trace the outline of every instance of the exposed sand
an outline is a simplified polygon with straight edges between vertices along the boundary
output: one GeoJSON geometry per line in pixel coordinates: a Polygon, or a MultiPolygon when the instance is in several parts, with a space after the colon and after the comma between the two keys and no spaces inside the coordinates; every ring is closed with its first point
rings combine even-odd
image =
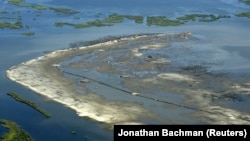
{"type": "MultiPolygon", "coordinates": [[[[83,96],[76,93],[69,85],[71,85],[71,80],[64,78],[62,74],[56,67],[58,66],[57,63],[68,58],[68,57],[82,53],[86,50],[90,50],[100,48],[104,45],[108,45],[112,42],[106,42],[79,48],[77,49],[72,49],[58,50],[50,53],[44,56],[39,57],[23,63],[17,66],[15,66],[7,70],[7,76],[12,80],[23,85],[36,92],[58,102],[63,104],[72,109],[76,111],[79,116],[89,117],[90,118],[101,122],[110,123],[118,123],[122,124],[123,122],[135,124],[141,124],[136,121],[138,117],[143,116],[151,116],[149,111],[146,110],[137,104],[129,104],[122,102],[117,102],[107,101],[101,98],[94,95],[83,96]]],[[[116,41],[112,43],[113,45],[116,41]]]]}
{"type": "MultiPolygon", "coordinates": [[[[130,90],[132,96],[139,97],[142,93],[146,98],[146,93],[153,91],[159,91],[160,87],[164,93],[185,94],[189,98],[183,103],[172,101],[177,106],[187,105],[187,107],[193,107],[195,114],[186,116],[195,118],[206,123],[229,124],[249,124],[250,120],[250,113],[237,110],[215,103],[214,100],[222,98],[232,93],[239,93],[250,94],[250,80],[238,83],[222,75],[214,75],[193,66],[183,69],[178,68],[177,70],[172,68],[174,63],[170,59],[162,57],[155,58],[149,55],[145,57],[144,51],[151,50],[157,50],[171,46],[171,41],[184,41],[189,39],[190,33],[182,33],[178,34],[166,35],[162,34],[152,35],[134,36],[83,47],[55,51],[45,55],[13,67],[7,70],[7,75],[10,79],[19,83],[29,88],[38,93],[58,102],[63,104],[77,112],[79,116],[88,117],[97,121],[114,124],[121,123],[142,124],[139,119],[141,117],[159,120],[169,123],[174,122],[163,116],[159,117],[152,111],[148,110],[140,104],[136,103],[116,101],[106,99],[92,92],[82,88],[88,94],[82,95],[76,92],[76,81],[64,76],[63,72],[58,69],[61,62],[75,56],[83,54],[85,52],[99,51],[98,58],[105,61],[87,63],[87,61],[81,61],[71,64],[72,69],[80,67],[87,68],[91,71],[96,71],[108,73],[121,76],[122,86],[130,90]],[[112,55],[118,57],[112,60],[105,60],[108,55],[106,49],[115,50],[116,45],[123,48],[131,47],[128,49],[130,56],[126,56],[124,51],[124,56],[120,55],[114,51],[112,55]],[[145,42],[146,45],[138,43],[134,48],[132,42],[137,41],[145,42]],[[142,63],[138,63],[141,59],[145,59],[142,63]],[[160,70],[154,70],[156,66],[160,70]],[[153,44],[148,44],[151,40],[153,44]],[[121,74],[120,68],[123,70],[121,74]]],[[[165,100],[164,97],[158,97],[155,101],[165,100]]],[[[167,109],[162,108],[162,113],[166,112],[167,109]]]]}

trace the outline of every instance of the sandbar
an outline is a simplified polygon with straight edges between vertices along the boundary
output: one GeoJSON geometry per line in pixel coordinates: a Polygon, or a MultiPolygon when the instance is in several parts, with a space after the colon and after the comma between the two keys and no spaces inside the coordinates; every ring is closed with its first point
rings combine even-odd
{"type": "MultiPolygon", "coordinates": [[[[152,116],[149,111],[146,110],[137,104],[126,103],[124,102],[107,101],[93,94],[94,95],[83,96],[76,93],[70,86],[72,81],[66,78],[64,78],[62,73],[57,69],[58,63],[66,59],[77,55],[87,51],[103,48],[106,46],[114,45],[119,42],[115,41],[109,41],[92,45],[76,48],[72,48],[61,50],[54,51],[43,56],[24,62],[19,65],[11,67],[7,72],[7,76],[12,80],[32,90],[37,93],[42,95],[50,99],[58,102],[63,104],[68,107],[76,111],[79,116],[87,117],[98,121],[112,124],[116,123],[123,124],[121,123],[131,124],[142,124],[135,120],[140,116],[152,116]]],[[[120,39],[120,41],[124,40],[132,40],[136,37],[132,36],[134,37],[120,39]]]]}
{"type": "Polygon", "coordinates": [[[228,124],[249,124],[250,118],[249,112],[242,111],[223,105],[227,99],[232,100],[236,99],[238,93],[240,96],[250,93],[250,81],[246,80],[239,82],[232,79],[222,74],[214,74],[207,71],[205,67],[200,64],[197,66],[191,65],[182,66],[178,63],[178,57],[185,57],[192,54],[188,47],[182,47],[180,43],[192,40],[196,40],[189,31],[181,33],[133,35],[90,45],[53,51],[43,56],[22,63],[7,70],[7,76],[12,80],[50,99],[60,103],[76,111],[79,116],[87,117],[97,121],[112,124],[144,124],[141,119],[151,119],[151,121],[158,120],[164,123],[184,123],[189,120],[177,119],[182,117],[197,119],[197,123],[228,124]],[[92,86],[98,84],[112,83],[116,82],[111,85],[105,85],[110,87],[110,91],[105,90],[106,93],[114,94],[113,88],[117,87],[117,90],[124,88],[123,92],[130,94],[128,100],[121,96],[119,100],[114,100],[116,97],[96,94],[102,93],[102,89],[92,86]],[[80,69],[88,75],[90,80],[96,82],[91,84],[84,77],[80,79],[82,73],[71,72],[66,74],[67,70],[72,70],[75,68],[80,69]],[[133,98],[144,98],[145,100],[152,100],[152,103],[135,102],[131,102],[133,98]],[[168,111],[177,112],[177,108],[189,111],[178,114],[178,117],[170,117],[176,115],[168,111]],[[75,56],[83,59],[67,64],[61,62],[68,60],[74,60],[75,56]],[[154,107],[154,103],[162,103],[164,106],[159,109],[155,108],[158,112],[153,111],[154,107]],[[185,95],[184,100],[177,100],[181,95],[185,95]],[[91,74],[94,72],[100,72],[100,76],[91,74]],[[169,52],[166,57],[162,49],[169,52]],[[75,89],[82,90],[84,94],[81,94],[75,89]],[[172,48],[176,43],[180,47],[172,48]],[[177,60],[173,59],[175,54],[177,56],[177,60]],[[75,75],[68,77],[71,73],[75,75]],[[95,80],[100,79],[100,81],[95,80]]]}

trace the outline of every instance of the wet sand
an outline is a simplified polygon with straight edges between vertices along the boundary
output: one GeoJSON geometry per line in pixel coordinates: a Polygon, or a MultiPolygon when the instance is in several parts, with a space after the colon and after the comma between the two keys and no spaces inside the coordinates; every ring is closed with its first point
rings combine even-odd
{"type": "Polygon", "coordinates": [[[186,32],[177,34],[160,34],[144,35],[127,37],[82,47],[55,51],[13,67],[7,70],[7,76],[11,79],[50,99],[61,103],[77,112],[79,116],[87,117],[102,122],[113,124],[133,124],[168,123],[183,123],[187,124],[192,123],[227,124],[249,124],[250,118],[250,114],[248,110],[244,111],[227,105],[228,101],[233,101],[240,102],[239,98],[243,96],[249,100],[250,88],[250,79],[244,79],[232,78],[224,74],[216,74],[208,71],[207,67],[215,64],[199,63],[196,66],[191,59],[191,64],[177,58],[187,59],[192,58],[192,50],[183,44],[198,40],[189,33],[186,32]]]}
{"type": "MultiPolygon", "coordinates": [[[[57,65],[60,62],[71,57],[82,53],[86,51],[91,51],[102,48],[105,45],[110,45],[110,41],[105,43],[100,43],[93,45],[77,48],[73,48],[62,50],[58,50],[50,53],[44,56],[39,57],[23,63],[17,66],[15,66],[7,70],[7,76],[12,80],[50,99],[61,103],[77,112],[79,116],[87,117],[101,122],[110,123],[118,123],[122,124],[122,123],[126,122],[126,124],[141,124],[136,120],[140,116],[147,116],[151,117],[150,113],[139,105],[137,104],[128,104],[124,102],[107,101],[91,93],[87,96],[83,96],[76,93],[73,86],[71,88],[72,80],[63,77],[62,72],[58,70],[57,65]]],[[[124,39],[125,40],[130,40],[134,38],[133,36],[132,38],[124,39]]],[[[113,42],[112,46],[115,44],[113,42]]]]}

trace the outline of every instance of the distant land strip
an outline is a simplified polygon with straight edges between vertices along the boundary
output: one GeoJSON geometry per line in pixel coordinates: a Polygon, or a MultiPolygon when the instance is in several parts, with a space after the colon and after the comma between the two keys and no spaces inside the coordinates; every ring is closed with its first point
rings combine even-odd
{"type": "Polygon", "coordinates": [[[13,98],[17,101],[25,104],[31,107],[36,110],[42,114],[47,118],[50,118],[51,116],[51,115],[43,110],[37,105],[35,103],[28,100],[26,100],[24,99],[14,92],[8,92],[7,95],[11,96],[13,98]]]}

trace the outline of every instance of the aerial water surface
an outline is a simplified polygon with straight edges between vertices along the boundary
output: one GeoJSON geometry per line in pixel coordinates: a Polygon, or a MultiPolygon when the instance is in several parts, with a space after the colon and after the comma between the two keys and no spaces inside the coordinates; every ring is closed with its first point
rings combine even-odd
{"type": "MultiPolygon", "coordinates": [[[[89,140],[93,141],[102,140],[108,141],[113,140],[113,132],[110,126],[117,124],[229,124],[234,123],[249,124],[250,118],[250,72],[250,42],[249,38],[250,32],[250,7],[249,2],[244,2],[237,0],[187,0],[183,1],[169,0],[148,0],[126,1],[108,0],[104,2],[100,0],[63,0],[39,0],[35,1],[29,0],[22,1],[4,0],[0,2],[0,96],[0,119],[7,119],[13,121],[29,134],[37,141],[72,140],[76,141],[89,140]],[[73,92],[60,98],[49,93],[33,90],[47,85],[42,83],[35,86],[27,86],[23,85],[29,78],[34,80],[45,80],[41,77],[20,75],[19,80],[15,81],[9,77],[8,70],[17,75],[22,62],[26,68],[25,72],[33,72],[42,65],[41,76],[54,76],[51,87],[55,82],[61,86],[67,86],[66,92],[73,92]],[[46,118],[38,112],[25,104],[16,101],[6,94],[11,91],[15,92],[20,96],[35,103],[51,114],[51,118],[46,118]],[[69,51],[61,56],[56,53],[56,64],[41,61],[36,58],[52,53],[58,50],[64,50],[69,51]],[[82,99],[93,111],[87,113],[80,103],[82,99]],[[90,49],[83,49],[78,52],[74,50],[83,47],[90,47],[100,42],[99,47],[90,49]],[[112,112],[104,111],[100,113],[97,108],[101,105],[112,112]],[[118,116],[127,112],[133,115],[123,119],[118,116]],[[24,63],[33,59],[38,60],[35,64],[24,63]],[[115,114],[114,119],[106,118],[111,116],[107,113],[115,114]],[[60,75],[55,76],[47,72],[55,72],[60,75]]],[[[0,126],[0,135],[7,133],[7,129],[0,126]]]]}

